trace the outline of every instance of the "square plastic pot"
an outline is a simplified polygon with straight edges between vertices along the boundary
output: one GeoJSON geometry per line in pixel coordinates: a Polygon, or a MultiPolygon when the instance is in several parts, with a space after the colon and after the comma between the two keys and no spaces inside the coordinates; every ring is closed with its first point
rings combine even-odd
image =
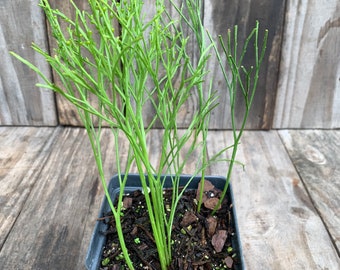
{"type": "MultiPolygon", "coordinates": [[[[98,270],[100,266],[103,247],[106,241],[106,237],[103,232],[107,231],[108,225],[101,221],[97,221],[95,226],[86,257],[85,265],[88,270],[98,270]]],[[[237,264],[236,269],[239,270],[244,270],[244,262],[241,249],[240,238],[237,222],[234,199],[231,185],[229,185],[227,194],[233,206],[232,211],[235,232],[232,241],[232,246],[235,251],[236,249],[240,263],[237,264]]],[[[128,177],[125,189],[126,193],[132,192],[141,188],[140,176],[137,174],[129,174],[128,177]]],[[[109,181],[108,189],[113,202],[120,191],[119,184],[118,175],[116,175],[109,181]]],[[[225,177],[215,176],[205,176],[205,179],[209,180],[216,188],[222,190],[226,181],[225,177]]],[[[109,205],[105,196],[104,197],[99,213],[99,219],[106,213],[110,211],[109,205]]],[[[196,176],[192,180],[187,189],[197,189],[199,183],[202,177],[196,176]]],[[[182,175],[180,178],[180,186],[185,185],[192,176],[188,175],[182,175]]],[[[168,188],[172,187],[171,176],[166,176],[164,187],[168,188]]]]}

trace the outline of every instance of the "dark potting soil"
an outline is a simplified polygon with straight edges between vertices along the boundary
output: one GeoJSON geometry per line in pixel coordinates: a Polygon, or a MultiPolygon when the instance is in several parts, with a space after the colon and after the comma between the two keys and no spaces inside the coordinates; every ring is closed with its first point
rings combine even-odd
{"type": "MultiPolygon", "coordinates": [[[[200,212],[197,214],[197,204],[198,192],[195,190],[186,191],[180,200],[177,208],[173,224],[172,237],[172,262],[168,269],[171,270],[186,270],[235,269],[239,262],[237,256],[237,252],[232,246],[232,237],[234,237],[234,230],[232,218],[232,206],[230,203],[229,198],[225,198],[220,209],[212,216],[211,213],[219,197],[220,191],[215,188],[209,181],[205,181],[204,189],[203,204],[200,212]]],[[[149,219],[144,196],[141,191],[138,190],[125,196],[123,202],[125,209],[121,218],[122,226],[128,251],[136,269],[148,269],[157,270],[161,269],[149,219]]],[[[115,222],[111,213],[107,213],[104,220],[108,223],[109,227],[106,233],[107,241],[103,250],[101,270],[113,270],[128,269],[124,262],[115,226],[115,222]]],[[[165,190],[164,199],[166,209],[171,201],[172,190],[165,190]]]]}

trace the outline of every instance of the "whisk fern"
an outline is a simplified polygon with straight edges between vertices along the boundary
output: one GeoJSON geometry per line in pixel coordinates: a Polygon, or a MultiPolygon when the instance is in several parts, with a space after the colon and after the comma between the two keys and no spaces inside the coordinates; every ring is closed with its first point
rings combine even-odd
{"type": "MultiPolygon", "coordinates": [[[[134,269],[124,238],[120,220],[124,190],[128,173],[134,164],[139,173],[161,266],[165,270],[171,261],[171,236],[173,220],[178,202],[185,189],[179,189],[179,178],[187,161],[194,156],[198,159],[192,175],[201,175],[204,180],[205,171],[211,163],[226,160],[220,156],[231,147],[232,151],[227,178],[229,183],[232,167],[235,162],[236,152],[254,96],[257,83],[260,65],[263,60],[265,46],[258,52],[258,34],[259,30],[258,23],[246,41],[241,56],[237,57],[237,49],[229,33],[227,45],[220,41],[230,69],[225,71],[217,45],[211,36],[205,32],[201,16],[201,1],[187,0],[180,6],[173,1],[168,1],[177,16],[171,16],[164,1],[156,0],[152,2],[153,13],[146,17],[143,11],[144,3],[139,0],[88,0],[89,11],[80,10],[74,2],[70,0],[74,14],[73,19],[57,9],[51,7],[48,0],[41,0],[40,5],[45,13],[57,45],[55,50],[48,53],[35,44],[31,47],[45,58],[62,84],[56,84],[48,79],[36,66],[13,52],[13,55],[41,76],[43,82],[39,86],[52,90],[65,98],[76,107],[81,120],[87,132],[106,197],[113,212],[121,248],[127,267],[134,269]],[[204,90],[203,83],[210,80],[207,65],[211,53],[216,54],[226,81],[226,93],[229,93],[234,144],[225,147],[214,156],[207,158],[207,137],[211,113],[218,104],[219,97],[212,87],[204,90]],[[103,147],[100,138],[104,127],[111,129],[115,143],[115,153],[118,173],[125,176],[120,178],[120,192],[116,206],[112,201],[107,188],[102,159],[103,147]],[[161,141],[161,155],[157,165],[151,163],[147,146],[147,136],[149,131],[156,126],[164,131],[161,141]],[[181,111],[193,95],[198,96],[198,105],[185,130],[179,130],[178,119],[181,111]],[[165,209],[163,202],[163,173],[172,175],[173,196],[169,214],[165,209]],[[235,115],[235,103],[236,91],[241,91],[245,100],[245,115],[239,131],[236,130],[235,115]],[[242,62],[246,50],[252,41],[256,55],[256,62],[251,70],[247,71],[242,62]],[[123,166],[120,162],[119,146],[122,134],[129,142],[130,148],[127,154],[127,164],[123,166]],[[188,41],[196,43],[198,49],[195,62],[189,55],[188,41]],[[151,107],[155,115],[150,119],[145,119],[144,112],[151,107]],[[184,34],[183,28],[190,29],[192,35],[188,36],[184,34]],[[67,25],[66,29],[60,25],[67,25]]],[[[237,28],[233,38],[237,41],[237,28]]]]}

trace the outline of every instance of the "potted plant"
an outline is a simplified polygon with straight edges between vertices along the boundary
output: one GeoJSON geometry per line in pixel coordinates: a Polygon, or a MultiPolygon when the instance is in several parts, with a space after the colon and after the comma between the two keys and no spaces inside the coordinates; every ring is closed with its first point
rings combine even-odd
{"type": "MultiPolygon", "coordinates": [[[[111,248],[115,253],[98,260],[102,265],[114,269],[179,269],[179,264],[184,269],[218,269],[222,267],[231,267],[230,256],[234,251],[230,245],[225,244],[229,231],[216,229],[226,221],[214,226],[214,218],[225,204],[231,175],[241,137],[256,89],[260,66],[264,56],[267,31],[260,49],[258,39],[259,27],[258,22],[245,41],[240,54],[237,45],[237,28],[227,33],[227,43],[220,37],[217,45],[209,33],[205,31],[201,18],[201,1],[185,0],[181,6],[172,1],[155,0],[148,8],[141,0],[112,1],[108,0],[88,0],[90,11],[82,11],[72,2],[76,19],[71,19],[57,9],[53,9],[47,0],[41,0],[40,5],[46,14],[57,48],[49,54],[33,43],[33,49],[44,57],[61,81],[62,87],[51,81],[34,65],[13,52],[12,54],[40,75],[44,82],[40,86],[56,92],[75,105],[89,137],[105,195],[105,206],[111,210],[112,222],[102,217],[99,222],[112,223],[116,241],[111,248]],[[223,147],[211,157],[207,158],[207,140],[211,112],[218,105],[219,97],[211,87],[206,88],[208,77],[207,63],[212,52],[216,55],[225,80],[226,92],[229,96],[231,121],[234,141],[232,145],[223,147]],[[137,263],[132,259],[133,243],[127,244],[127,237],[137,232],[125,232],[124,216],[132,208],[134,213],[142,211],[131,205],[136,195],[143,203],[150,230],[134,226],[132,230],[140,230],[151,239],[156,250],[157,263],[143,262],[143,255],[137,263]],[[199,225],[200,241],[193,242],[185,247],[200,246],[200,265],[192,257],[182,260],[174,259],[182,243],[178,239],[174,239],[177,223],[181,226],[180,233],[187,236],[191,234],[192,226],[204,212],[208,214],[203,221],[211,225],[199,225]],[[104,174],[102,158],[101,132],[104,127],[111,129],[115,143],[117,174],[108,187],[104,174]],[[151,164],[147,147],[148,132],[154,127],[163,128],[158,164],[151,164]],[[205,176],[205,172],[210,165],[217,162],[225,162],[229,166],[224,181],[205,176]],[[185,129],[180,129],[177,122],[192,96],[197,97],[197,106],[185,129]],[[244,98],[245,111],[242,123],[235,122],[236,91],[241,91],[244,98]],[[242,63],[250,43],[254,46],[256,60],[253,67],[244,67],[242,63]],[[197,189],[192,197],[193,204],[178,214],[183,195],[190,189],[197,189]],[[218,264],[210,261],[210,257],[204,251],[204,246],[213,245],[213,254],[226,254],[218,264]],[[181,177],[186,161],[196,158],[196,167],[190,176],[181,177]],[[119,153],[119,144],[122,136],[129,141],[130,149],[125,153],[119,153]],[[127,164],[121,165],[120,158],[123,154],[127,156],[127,164]],[[194,46],[197,50],[194,57],[190,57],[189,49],[194,46]],[[133,165],[138,169],[138,175],[129,175],[133,165]],[[222,158],[226,151],[231,151],[231,159],[222,158]],[[145,117],[145,110],[154,112],[152,117],[145,117]],[[59,26],[61,22],[68,24],[66,30],[59,26]],[[206,237],[216,238],[207,243],[206,237]],[[118,22],[119,28],[115,27],[113,21],[118,22]],[[143,192],[136,194],[135,189],[139,189],[143,192]],[[165,2],[172,8],[170,13],[165,2]],[[111,196],[114,189],[115,199],[111,196]],[[133,187],[128,187],[133,181],[133,187]],[[223,56],[227,61],[222,61],[223,56]]],[[[140,237],[133,236],[138,252],[142,250],[140,237]]]]}

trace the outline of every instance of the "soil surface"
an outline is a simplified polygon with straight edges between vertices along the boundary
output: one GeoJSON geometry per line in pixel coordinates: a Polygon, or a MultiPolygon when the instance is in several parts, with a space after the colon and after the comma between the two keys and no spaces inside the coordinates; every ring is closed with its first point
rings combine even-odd
{"type": "MultiPolygon", "coordinates": [[[[219,197],[220,191],[215,188],[209,181],[205,181],[204,188],[203,204],[201,211],[197,214],[197,204],[198,192],[195,190],[186,191],[178,204],[173,225],[172,238],[172,253],[173,259],[171,264],[168,269],[173,270],[238,269],[239,261],[238,263],[237,250],[232,245],[232,240],[236,242],[232,217],[232,207],[229,198],[225,198],[220,209],[212,216],[211,213],[219,197]]],[[[146,209],[145,198],[141,191],[138,190],[130,194],[127,194],[124,198],[123,204],[125,209],[121,219],[126,244],[136,269],[148,269],[157,270],[161,269],[148,215],[146,209]]],[[[128,269],[124,263],[112,213],[106,213],[105,221],[110,226],[105,233],[107,240],[103,251],[101,270],[113,270],[128,269]]],[[[165,204],[171,202],[172,190],[165,190],[164,198],[165,204]]]]}

